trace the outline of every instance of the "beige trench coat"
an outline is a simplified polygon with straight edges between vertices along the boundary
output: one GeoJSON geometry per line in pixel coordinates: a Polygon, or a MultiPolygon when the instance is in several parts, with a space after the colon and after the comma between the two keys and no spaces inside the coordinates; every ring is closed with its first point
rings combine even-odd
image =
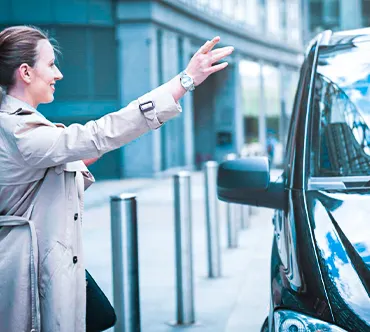
{"type": "Polygon", "coordinates": [[[74,124],[68,127],[52,123],[31,107],[14,98],[7,96],[0,109],[0,227],[0,271],[0,332],[28,332],[32,330],[46,332],[85,332],[86,289],[84,263],[81,240],[81,225],[83,210],[83,192],[94,180],[81,160],[98,157],[107,152],[120,147],[150,130],[157,128],[163,123],[181,112],[181,107],[175,102],[170,94],[160,87],[132,102],[127,107],[84,125],[74,124]],[[142,113],[139,106],[149,111],[142,113]],[[155,106],[151,111],[148,106],[155,106]]]}

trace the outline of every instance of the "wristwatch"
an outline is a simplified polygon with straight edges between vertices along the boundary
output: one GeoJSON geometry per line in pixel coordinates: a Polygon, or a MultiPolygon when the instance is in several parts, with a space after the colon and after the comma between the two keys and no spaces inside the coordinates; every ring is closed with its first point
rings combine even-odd
{"type": "Polygon", "coordinates": [[[183,70],[180,74],[180,82],[182,86],[183,86],[186,91],[193,91],[195,88],[194,82],[192,78],[184,71],[183,70]]]}

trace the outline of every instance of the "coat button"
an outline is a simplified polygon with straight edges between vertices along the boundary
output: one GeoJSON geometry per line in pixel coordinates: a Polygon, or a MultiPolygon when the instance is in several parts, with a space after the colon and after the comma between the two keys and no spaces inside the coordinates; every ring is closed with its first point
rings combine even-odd
{"type": "Polygon", "coordinates": [[[78,261],[78,258],[79,257],[75,256],[73,258],[73,262],[75,265],[78,261]]]}
{"type": "Polygon", "coordinates": [[[78,218],[78,213],[75,213],[74,216],[74,217],[75,222],[78,218]]]}

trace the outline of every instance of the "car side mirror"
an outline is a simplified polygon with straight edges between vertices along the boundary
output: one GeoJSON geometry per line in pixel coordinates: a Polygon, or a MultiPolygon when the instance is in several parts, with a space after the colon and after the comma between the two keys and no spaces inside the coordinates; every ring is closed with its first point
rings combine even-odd
{"type": "Polygon", "coordinates": [[[284,183],[282,171],[278,173],[270,171],[269,161],[267,157],[247,157],[249,158],[226,161],[220,164],[218,171],[217,182],[217,191],[219,199],[227,202],[257,206],[283,210],[286,204],[284,183]]]}

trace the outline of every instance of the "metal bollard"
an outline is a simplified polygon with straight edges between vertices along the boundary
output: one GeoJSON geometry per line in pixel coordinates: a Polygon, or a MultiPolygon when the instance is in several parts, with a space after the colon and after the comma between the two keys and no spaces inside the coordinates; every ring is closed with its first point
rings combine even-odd
{"type": "Polygon", "coordinates": [[[235,217],[234,215],[235,221],[237,232],[241,231],[243,229],[242,220],[242,205],[238,204],[236,204],[237,206],[235,208],[235,217]]]}
{"type": "Polygon", "coordinates": [[[252,211],[252,206],[247,206],[249,207],[248,212],[248,213],[249,218],[252,214],[251,209],[252,211]]]}
{"type": "MultiPolygon", "coordinates": [[[[227,203],[227,209],[226,207],[227,215],[227,238],[228,248],[237,248],[238,246],[238,233],[240,226],[240,206],[237,204],[231,203],[227,203]]],[[[238,155],[235,153],[230,153],[225,156],[224,160],[234,160],[238,158],[238,155]]]]}
{"type": "Polygon", "coordinates": [[[236,221],[237,221],[239,206],[238,204],[230,203],[228,203],[226,207],[227,209],[227,223],[228,227],[227,232],[227,238],[228,248],[237,248],[238,246],[238,226],[236,221]]]}
{"type": "Polygon", "coordinates": [[[177,320],[176,325],[189,325],[195,323],[194,302],[193,271],[192,236],[191,205],[191,194],[190,173],[184,171],[174,175],[174,194],[175,228],[175,241],[176,263],[176,284],[177,320]]]}
{"type": "Polygon", "coordinates": [[[116,332],[141,332],[140,315],[139,280],[138,253],[137,220],[137,208],[136,195],[127,193],[116,196],[111,196],[110,200],[111,208],[111,227],[113,274],[113,285],[114,305],[117,316],[117,321],[115,327],[116,332]]]}
{"type": "Polygon", "coordinates": [[[249,226],[249,215],[250,207],[247,205],[242,205],[242,229],[247,229],[249,226]]]}
{"type": "Polygon", "coordinates": [[[221,260],[220,249],[219,226],[218,204],[217,193],[217,177],[218,163],[214,161],[209,161],[204,164],[205,184],[205,192],[206,214],[207,245],[208,253],[208,278],[216,278],[221,276],[221,260]]]}

